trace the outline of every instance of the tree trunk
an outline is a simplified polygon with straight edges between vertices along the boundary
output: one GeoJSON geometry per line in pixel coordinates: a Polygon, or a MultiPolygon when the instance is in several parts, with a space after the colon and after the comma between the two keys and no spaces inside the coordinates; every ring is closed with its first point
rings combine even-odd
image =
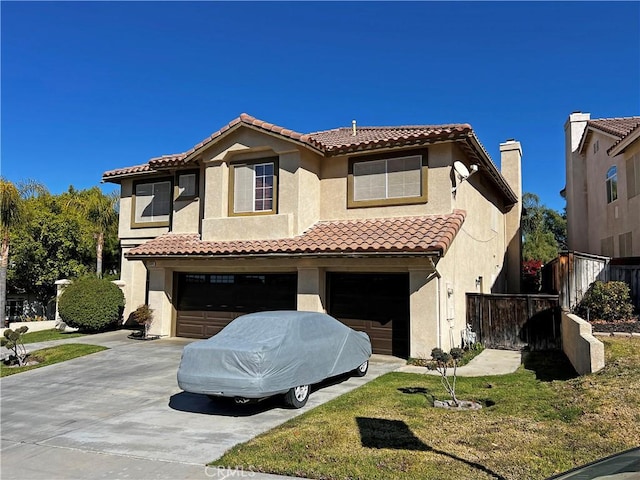
{"type": "Polygon", "coordinates": [[[97,240],[96,251],[97,261],[96,274],[98,278],[102,278],[103,248],[104,238],[104,234],[102,231],[98,233],[97,240]]]}
{"type": "Polygon", "coordinates": [[[0,251],[0,325],[3,329],[5,327],[6,311],[6,301],[7,279],[7,275],[9,251],[9,236],[8,233],[2,236],[0,251]]]}

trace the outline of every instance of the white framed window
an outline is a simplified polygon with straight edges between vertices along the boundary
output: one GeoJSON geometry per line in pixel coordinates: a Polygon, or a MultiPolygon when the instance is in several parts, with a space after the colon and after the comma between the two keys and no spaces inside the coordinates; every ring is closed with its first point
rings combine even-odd
{"type": "Polygon", "coordinates": [[[348,184],[348,202],[350,207],[383,205],[396,205],[408,203],[426,202],[426,166],[421,155],[410,155],[401,157],[360,160],[354,159],[350,160],[350,170],[348,184]]]}
{"type": "Polygon", "coordinates": [[[277,165],[276,161],[266,161],[262,160],[253,163],[239,164],[232,165],[232,172],[231,176],[232,184],[231,192],[233,197],[230,203],[233,207],[229,215],[264,214],[275,213],[277,194],[277,165]]]}
{"type": "Polygon", "coordinates": [[[606,178],[606,187],[607,203],[610,203],[618,199],[617,188],[617,166],[613,166],[607,171],[606,178]]]}
{"type": "Polygon", "coordinates": [[[132,227],[168,226],[170,221],[171,208],[172,204],[172,184],[171,180],[160,180],[160,181],[137,183],[134,186],[134,192],[132,214],[132,227]]]}

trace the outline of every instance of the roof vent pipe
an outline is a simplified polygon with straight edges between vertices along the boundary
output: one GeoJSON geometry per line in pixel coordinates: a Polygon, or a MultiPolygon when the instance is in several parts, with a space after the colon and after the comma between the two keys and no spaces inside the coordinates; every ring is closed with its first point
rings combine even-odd
{"type": "Polygon", "coordinates": [[[352,120],[352,136],[356,136],[357,132],[356,125],[356,119],[352,120]]]}

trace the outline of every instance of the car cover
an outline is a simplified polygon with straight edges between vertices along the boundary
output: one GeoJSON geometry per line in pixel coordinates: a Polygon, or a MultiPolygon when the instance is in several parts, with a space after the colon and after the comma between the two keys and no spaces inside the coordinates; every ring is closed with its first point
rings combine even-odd
{"type": "Polygon", "coordinates": [[[214,395],[251,398],[259,398],[285,392],[295,386],[319,383],[323,380],[355,369],[371,356],[371,343],[366,333],[356,332],[327,314],[315,312],[287,311],[253,313],[239,317],[210,339],[195,342],[185,346],[178,372],[178,384],[184,391],[214,395]]]}

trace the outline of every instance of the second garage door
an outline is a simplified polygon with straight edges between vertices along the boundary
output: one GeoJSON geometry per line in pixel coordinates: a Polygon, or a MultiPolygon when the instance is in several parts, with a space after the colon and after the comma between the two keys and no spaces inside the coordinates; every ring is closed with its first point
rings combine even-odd
{"type": "Polygon", "coordinates": [[[328,273],[329,313],[353,329],[366,332],[371,339],[373,352],[407,358],[409,351],[409,274],[392,274],[378,273],[374,274],[328,273]]]}

